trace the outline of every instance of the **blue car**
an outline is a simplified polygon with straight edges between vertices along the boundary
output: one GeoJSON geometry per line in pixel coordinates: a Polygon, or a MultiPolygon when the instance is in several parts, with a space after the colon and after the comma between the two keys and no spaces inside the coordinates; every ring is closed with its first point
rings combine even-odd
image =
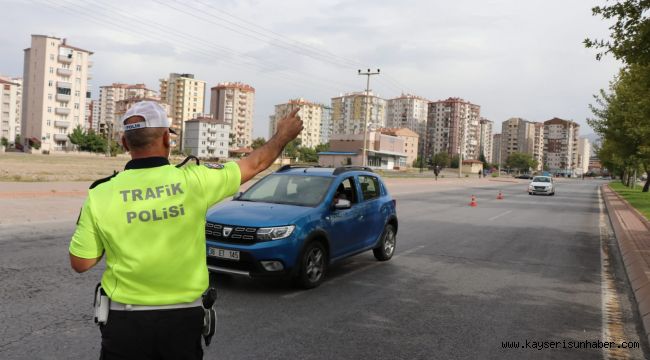
{"type": "Polygon", "coordinates": [[[314,288],[322,282],[329,265],[340,260],[371,249],[379,261],[387,261],[394,255],[398,225],[395,201],[390,196],[381,178],[369,168],[349,166],[334,168],[283,166],[277,171],[263,178],[231,201],[219,204],[209,211],[206,222],[207,262],[209,271],[253,277],[285,276],[292,279],[303,288],[314,288]]]}

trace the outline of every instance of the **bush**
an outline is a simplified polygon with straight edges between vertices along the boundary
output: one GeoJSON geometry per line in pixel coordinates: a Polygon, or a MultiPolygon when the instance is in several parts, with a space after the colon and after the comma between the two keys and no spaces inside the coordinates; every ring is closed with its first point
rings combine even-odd
{"type": "Polygon", "coordinates": [[[499,175],[497,172],[493,172],[491,175],[491,177],[495,178],[500,176],[499,175]]]}

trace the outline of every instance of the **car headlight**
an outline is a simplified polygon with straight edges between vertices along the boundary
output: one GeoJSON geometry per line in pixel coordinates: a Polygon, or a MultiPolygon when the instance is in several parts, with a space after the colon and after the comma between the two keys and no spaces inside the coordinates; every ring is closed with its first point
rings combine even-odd
{"type": "Polygon", "coordinates": [[[296,226],[292,225],[289,225],[287,226],[272,227],[260,228],[257,232],[257,236],[259,240],[276,240],[285,238],[291,235],[296,226]]]}

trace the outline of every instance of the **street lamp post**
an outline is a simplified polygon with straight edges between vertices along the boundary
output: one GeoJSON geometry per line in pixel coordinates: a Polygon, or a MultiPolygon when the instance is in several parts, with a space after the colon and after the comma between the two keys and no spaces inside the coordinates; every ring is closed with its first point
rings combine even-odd
{"type": "Polygon", "coordinates": [[[366,112],[364,122],[363,135],[364,133],[363,148],[362,152],[363,156],[362,161],[363,166],[367,166],[367,149],[366,142],[367,144],[369,114],[369,106],[370,98],[369,100],[370,87],[369,89],[370,76],[374,75],[378,75],[380,73],[380,69],[377,69],[376,72],[373,72],[369,69],[365,72],[359,69],[358,71],[358,75],[362,75],[367,76],[367,83],[365,91],[366,95],[366,112]]]}

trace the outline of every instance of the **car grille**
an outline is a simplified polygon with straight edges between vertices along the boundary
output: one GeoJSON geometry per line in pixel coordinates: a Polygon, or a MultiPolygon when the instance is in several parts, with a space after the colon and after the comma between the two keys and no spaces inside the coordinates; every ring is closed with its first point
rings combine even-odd
{"type": "Polygon", "coordinates": [[[254,244],[257,240],[257,235],[256,235],[258,228],[254,227],[245,227],[207,222],[205,230],[207,240],[208,239],[212,239],[223,243],[240,244],[254,244]],[[224,228],[230,228],[231,232],[228,236],[224,236],[224,228]]]}
{"type": "Polygon", "coordinates": [[[546,190],[546,187],[542,186],[535,186],[535,188],[534,186],[535,190],[546,190]]]}

